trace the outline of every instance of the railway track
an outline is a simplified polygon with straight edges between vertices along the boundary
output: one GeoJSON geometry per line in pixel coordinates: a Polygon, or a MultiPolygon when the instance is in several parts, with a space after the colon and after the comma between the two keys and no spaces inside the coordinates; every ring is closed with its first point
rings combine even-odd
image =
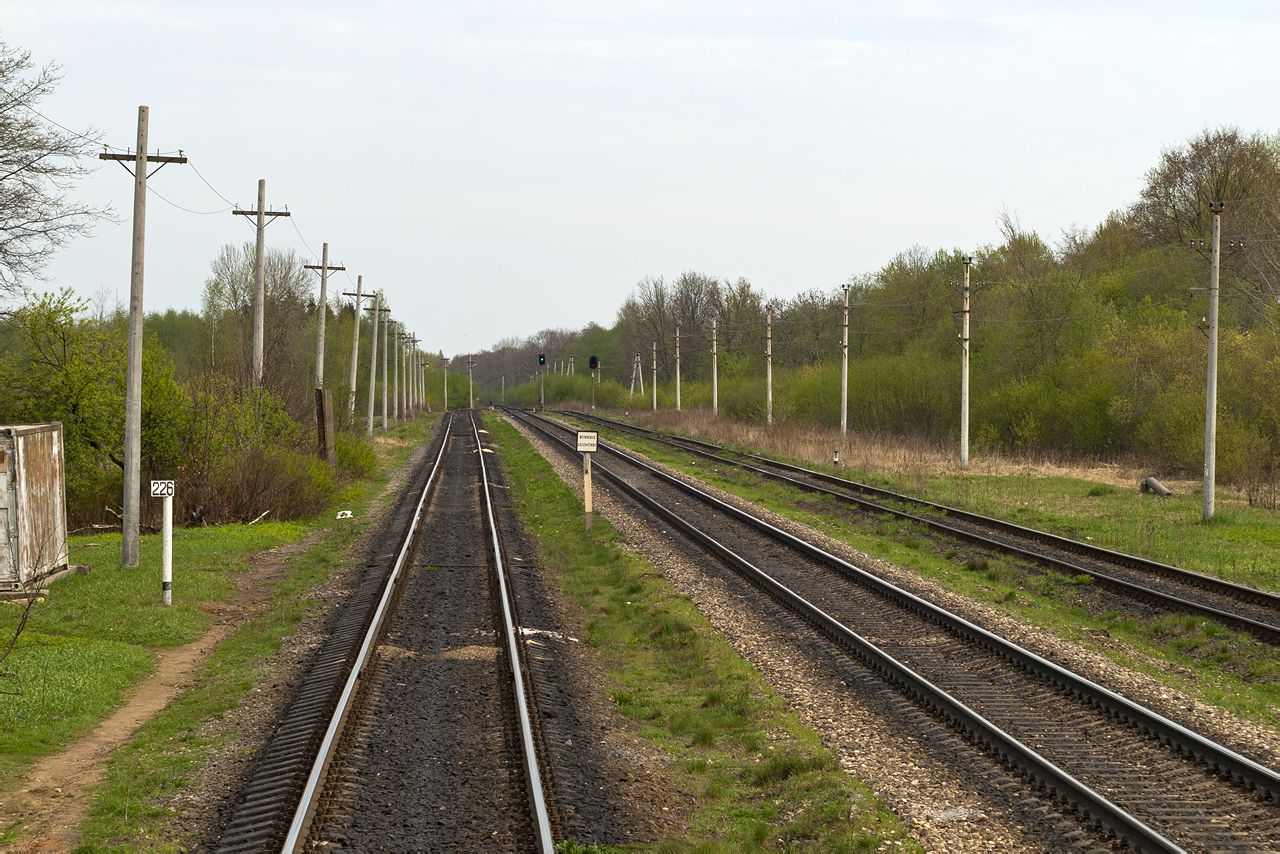
{"type": "MultiPolygon", "coordinates": [[[[829,638],[843,654],[850,655],[988,753],[1017,769],[1076,812],[1084,828],[1095,828],[1143,851],[1253,851],[1280,848],[1280,774],[881,580],[620,451],[604,446],[594,470],[665,524],[681,531],[751,584],[829,638]]],[[[571,454],[567,427],[522,415],[528,424],[571,454]]]]}
{"type": "Polygon", "coordinates": [[[516,618],[479,430],[472,416],[458,413],[442,426],[429,469],[414,484],[401,509],[399,544],[368,567],[353,607],[349,605],[222,835],[217,851],[286,851],[348,849],[476,850],[491,848],[547,852],[553,849],[552,816],[544,793],[545,771],[539,759],[541,745],[516,618]]]}
{"type": "Polygon", "coordinates": [[[1280,644],[1280,595],[1022,526],[919,499],[714,444],[644,429],[589,413],[565,411],[560,414],[668,445],[702,458],[737,467],[811,493],[828,496],[871,513],[882,514],[923,525],[936,534],[1028,560],[1069,576],[1088,575],[1099,585],[1123,597],[1140,601],[1167,611],[1194,615],[1249,633],[1259,640],[1280,644]]]}

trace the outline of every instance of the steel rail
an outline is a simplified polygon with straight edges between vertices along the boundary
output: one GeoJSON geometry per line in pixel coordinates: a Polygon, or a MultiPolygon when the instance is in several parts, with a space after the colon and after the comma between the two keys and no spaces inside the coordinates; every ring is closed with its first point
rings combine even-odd
{"type": "MultiPolygon", "coordinates": [[[[600,463],[593,466],[628,495],[684,533],[840,645],[935,710],[994,753],[1015,764],[1095,824],[1142,851],[1183,852],[1181,847],[1022,743],[955,698],[729,548],[600,463]]],[[[613,449],[605,449],[724,512],[736,509],[613,449]]],[[[793,546],[801,541],[763,521],[760,529],[793,546]]],[[[569,452],[575,447],[531,420],[531,426],[569,452]]],[[[748,521],[750,515],[737,511],[735,517],[748,521]]],[[[856,573],[863,572],[849,564],[845,565],[856,573]]],[[[979,628],[965,623],[979,632],[990,634],[979,628]]],[[[897,591],[914,600],[913,594],[897,591]]],[[[918,600],[920,604],[933,608],[929,603],[918,600]]]]}
{"type": "MultiPolygon", "coordinates": [[[[615,448],[600,444],[605,450],[707,504],[836,569],[852,579],[947,627],[959,635],[979,641],[982,645],[1033,672],[1048,676],[1062,687],[1106,709],[1118,718],[1134,723],[1167,743],[1173,744],[1221,773],[1254,786],[1272,799],[1280,799],[1280,774],[1207,739],[1129,700],[956,615],[878,577],[745,511],[724,502],[615,448]]],[[[563,430],[569,429],[543,417],[545,422],[563,430]]]]}
{"type": "Polygon", "coordinates": [[[509,599],[507,578],[502,559],[503,552],[492,502],[483,445],[473,415],[471,422],[481,469],[481,486],[484,497],[494,556],[504,624],[507,651],[512,673],[522,747],[522,755],[528,783],[528,792],[538,850],[544,854],[552,854],[555,844],[551,834],[551,823],[542,787],[538,757],[519,654],[520,645],[509,599]]]}
{"type": "Polygon", "coordinates": [[[1216,621],[1274,643],[1280,642],[1280,626],[1193,601],[1112,575],[1093,566],[1086,566],[959,527],[930,516],[922,516],[850,494],[826,488],[720,455],[724,453],[738,454],[845,489],[867,492],[939,512],[943,515],[995,529],[1099,561],[1108,562],[1151,573],[1213,593],[1280,610],[1280,595],[1172,566],[1088,544],[1000,520],[895,493],[757,455],[682,437],[675,437],[577,411],[561,411],[565,415],[591,421],[665,443],[707,459],[733,465],[808,492],[824,495],[943,531],[949,535],[1068,570],[1088,574],[1104,585],[1125,595],[1141,598],[1177,610],[1216,621]],[[686,447],[684,443],[717,449],[718,453],[697,447],[686,447]]]}
{"type": "Polygon", "coordinates": [[[305,840],[331,756],[336,746],[349,708],[363,674],[363,669],[378,636],[402,570],[414,543],[414,537],[428,496],[432,493],[453,425],[453,416],[449,415],[449,423],[444,425],[444,439],[441,443],[440,450],[414,512],[409,528],[386,583],[372,620],[352,666],[336,707],[315,758],[281,850],[287,854],[292,854],[299,849],[305,840]]]}
{"type": "MultiPolygon", "coordinates": [[[[1253,787],[1273,800],[1280,800],[1280,774],[1200,735],[1114,692],[1056,664],[807,542],[745,511],[724,502],[621,451],[601,443],[604,450],[704,503],[829,566],[854,581],[978,644],[1027,670],[1051,681],[1085,701],[1098,706],[1117,718],[1128,722],[1201,762],[1221,775],[1253,787]]],[[[540,427],[541,432],[568,449],[570,444],[540,427]]],[[[600,465],[608,479],[621,485],[626,482],[600,465]]],[[[564,431],[569,429],[544,417],[537,419],[564,431]]]]}

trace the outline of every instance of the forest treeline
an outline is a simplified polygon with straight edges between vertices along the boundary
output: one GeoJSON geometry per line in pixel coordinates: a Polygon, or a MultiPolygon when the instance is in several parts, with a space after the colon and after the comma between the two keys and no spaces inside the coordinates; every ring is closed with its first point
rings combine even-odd
{"type": "MultiPolygon", "coordinates": [[[[1049,241],[1006,212],[999,216],[1000,241],[971,252],[971,431],[977,447],[1106,459],[1127,457],[1169,473],[1197,473],[1203,465],[1211,202],[1223,201],[1217,476],[1242,487],[1253,502],[1275,503],[1280,445],[1280,352],[1280,136],[1223,128],[1207,130],[1161,153],[1136,200],[1091,229],[1071,229],[1049,241]]],[[[679,327],[683,406],[709,406],[713,317],[717,351],[721,411],[742,418],[764,417],[766,320],[771,303],[775,417],[838,426],[843,287],[808,290],[788,299],[772,299],[748,281],[687,271],[673,280],[649,276],[638,282],[608,327],[593,323],[580,330],[548,329],[525,338],[507,338],[475,357],[485,396],[498,397],[505,376],[507,402],[536,403],[536,355],[545,352],[549,365],[548,399],[588,399],[585,365],[590,354],[603,361],[597,402],[618,408],[651,406],[655,343],[660,406],[674,406],[675,336],[679,327]],[[644,396],[633,374],[636,353],[644,372],[644,396]],[[574,357],[575,378],[562,374],[568,358],[574,357]]],[[[853,430],[952,444],[959,433],[962,250],[911,247],[878,271],[849,278],[849,421],[853,430]]]]}
{"type": "MultiPolygon", "coordinates": [[[[228,244],[211,263],[199,312],[170,310],[145,315],[142,386],[142,479],[176,479],[178,520],[190,523],[250,521],[267,512],[274,518],[302,518],[323,510],[339,494],[343,481],[370,472],[376,463],[365,435],[372,325],[369,311],[364,312],[354,419],[349,410],[351,351],[355,311],[353,301],[336,297],[326,307],[326,388],[333,390],[338,431],[336,468],[318,459],[315,428],[315,367],[318,315],[314,276],[292,250],[268,249],[265,254],[264,376],[260,387],[252,382],[252,339],[255,248],[228,244]]],[[[7,423],[63,422],[69,516],[73,526],[118,523],[122,478],[127,313],[123,307],[84,300],[65,290],[28,295],[20,306],[0,317],[0,421],[7,423]]],[[[428,400],[438,407],[444,394],[435,356],[428,400]]],[[[454,376],[451,393],[466,401],[465,377],[454,376]]],[[[156,516],[159,502],[143,502],[144,519],[156,516]]],[[[380,372],[375,385],[378,415],[381,411],[383,383],[380,372]]]]}
{"type": "MultiPolygon", "coordinates": [[[[1280,137],[1219,127],[1162,152],[1137,199],[1091,229],[1072,229],[1049,241],[1007,213],[999,216],[1000,241],[972,251],[971,430],[976,447],[1104,459],[1131,458],[1164,473],[1199,472],[1203,456],[1208,258],[1211,202],[1224,201],[1217,473],[1220,480],[1241,485],[1252,502],[1275,504],[1279,474],[1280,284],[1280,137]]],[[[266,250],[264,383],[251,382],[253,247],[226,245],[211,262],[199,309],[147,314],[143,368],[142,478],[177,478],[182,520],[247,521],[269,512],[278,518],[315,513],[340,493],[342,482],[374,465],[363,427],[368,400],[372,315],[337,293],[326,304],[325,387],[334,391],[339,430],[338,467],[322,464],[315,455],[314,406],[317,305],[315,277],[291,250],[266,250]],[[353,325],[362,324],[353,417],[348,410],[353,325]]],[[[589,400],[588,357],[602,360],[597,404],[620,409],[652,406],[655,371],[659,406],[674,407],[677,328],[683,406],[710,406],[712,328],[718,353],[719,406],[727,416],[764,418],[766,321],[771,315],[774,417],[835,426],[839,424],[840,344],[845,288],[815,289],[775,299],[748,281],[688,271],[670,280],[655,275],[637,282],[610,323],[509,338],[474,356],[478,400],[537,403],[537,354],[547,355],[547,401],[589,400]]],[[[73,525],[114,522],[121,495],[126,318],[123,308],[79,299],[69,290],[23,294],[0,318],[0,422],[64,422],[69,506],[73,525]]],[[[852,430],[955,446],[960,408],[960,290],[965,252],[915,247],[904,250],[877,272],[849,277],[849,417],[852,430]]],[[[443,354],[428,357],[425,405],[438,410],[444,403],[443,354]]],[[[448,403],[466,405],[466,356],[450,360],[448,403]]],[[[380,372],[374,387],[379,416],[383,392],[380,372]]]]}

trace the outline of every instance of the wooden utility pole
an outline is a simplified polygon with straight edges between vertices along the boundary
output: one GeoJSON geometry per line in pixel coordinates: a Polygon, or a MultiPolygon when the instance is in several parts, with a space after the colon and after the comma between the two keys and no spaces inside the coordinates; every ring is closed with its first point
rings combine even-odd
{"type": "Polygon", "coordinates": [[[149,108],[144,105],[138,108],[137,154],[121,154],[101,153],[99,159],[120,162],[128,172],[127,163],[133,162],[134,192],[131,271],[127,346],[122,519],[122,568],[138,567],[139,553],[141,486],[140,466],[141,456],[141,392],[144,306],[143,302],[144,280],[146,191],[149,163],[157,163],[156,171],[170,163],[186,164],[187,160],[179,150],[179,156],[147,155],[149,108]]]}
{"type": "Polygon", "coordinates": [[[263,383],[264,365],[265,272],[265,229],[268,217],[290,216],[289,211],[269,212],[265,210],[265,179],[260,179],[258,183],[257,210],[232,210],[233,215],[256,216],[255,290],[252,363],[254,384],[260,387],[263,383]]]}
{"type": "Polygon", "coordinates": [[[354,415],[356,399],[356,392],[358,361],[358,346],[361,321],[361,315],[363,308],[362,300],[373,295],[364,295],[362,291],[362,275],[357,276],[357,289],[355,293],[343,292],[343,295],[354,297],[353,339],[350,374],[349,409],[349,417],[354,428],[354,415]]]}
{"type": "Polygon", "coordinates": [[[717,315],[712,315],[712,346],[711,350],[712,360],[712,381],[713,403],[713,418],[718,417],[718,364],[717,341],[717,315]]]}
{"type": "Polygon", "coordinates": [[[676,383],[676,408],[678,412],[681,411],[681,364],[680,341],[680,325],[676,324],[675,343],[676,383]]]}
{"type": "Polygon", "coordinates": [[[772,367],[772,325],[773,307],[771,303],[767,309],[766,365],[766,405],[767,425],[772,425],[773,421],[772,367]]]}
{"type": "Polygon", "coordinates": [[[1219,295],[1221,244],[1221,214],[1225,203],[1219,201],[1208,204],[1212,215],[1212,240],[1209,296],[1207,378],[1206,393],[1206,422],[1203,482],[1203,521],[1208,522],[1213,518],[1215,510],[1216,460],[1216,411],[1219,322],[1219,295]]]}
{"type": "Polygon", "coordinates": [[[320,271],[321,281],[318,310],[318,331],[316,381],[316,389],[323,388],[324,371],[325,329],[327,313],[327,276],[330,271],[345,271],[345,266],[330,266],[328,262],[328,244],[324,242],[322,250],[322,265],[304,265],[305,269],[320,271]]]}
{"type": "Polygon", "coordinates": [[[845,283],[843,287],[844,293],[844,305],[842,335],[841,414],[840,424],[842,447],[847,440],[847,413],[848,391],[848,339],[849,317],[849,285],[845,283]]]}
{"type": "Polygon", "coordinates": [[[969,395],[970,373],[970,269],[973,258],[967,255],[961,257],[964,266],[963,283],[962,326],[961,340],[962,354],[960,444],[960,461],[962,469],[967,469],[969,461],[969,395]]]}
{"type": "Polygon", "coordinates": [[[373,435],[375,396],[378,347],[378,335],[379,321],[382,310],[381,305],[381,292],[374,293],[373,320],[373,328],[371,338],[371,357],[367,414],[366,436],[372,440],[373,435]]]}

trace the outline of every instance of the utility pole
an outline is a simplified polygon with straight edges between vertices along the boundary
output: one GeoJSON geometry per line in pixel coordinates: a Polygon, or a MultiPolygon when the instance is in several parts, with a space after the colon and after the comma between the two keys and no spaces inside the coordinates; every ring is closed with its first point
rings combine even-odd
{"type": "Polygon", "coordinates": [[[446,359],[443,363],[444,385],[444,411],[448,412],[448,362],[446,359]]]}
{"type": "Polygon", "coordinates": [[[373,319],[372,317],[373,327],[371,338],[371,356],[367,416],[366,437],[372,440],[374,427],[374,415],[378,346],[378,337],[379,319],[382,311],[381,302],[382,295],[380,291],[374,294],[373,319]]]}
{"type": "Polygon", "coordinates": [[[401,423],[402,416],[400,386],[402,338],[401,324],[395,321],[392,333],[392,345],[394,353],[394,358],[392,382],[392,390],[393,410],[392,423],[397,425],[401,423]]]}
{"type": "Polygon", "coordinates": [[[655,411],[657,411],[657,394],[658,390],[657,367],[656,340],[653,340],[652,372],[653,409],[655,411]]]}
{"type": "Polygon", "coordinates": [[[675,345],[676,375],[676,408],[678,412],[681,411],[681,365],[680,342],[680,325],[676,324],[675,345]]]}
{"type": "Polygon", "coordinates": [[[473,369],[476,364],[473,357],[469,355],[467,360],[468,374],[469,402],[468,410],[474,409],[473,376],[473,369]]]}
{"type": "Polygon", "coordinates": [[[412,366],[410,376],[410,412],[415,415],[421,412],[422,399],[421,395],[420,356],[417,349],[419,341],[415,333],[409,336],[409,359],[412,366]]]}
{"type": "Polygon", "coordinates": [[[1209,339],[1207,364],[1205,456],[1203,481],[1203,521],[1208,522],[1214,517],[1216,470],[1216,411],[1219,322],[1219,296],[1221,245],[1221,216],[1224,206],[1223,201],[1209,203],[1209,209],[1212,213],[1212,238],[1210,274],[1208,332],[1209,339]]]}
{"type": "Polygon", "coordinates": [[[642,358],[640,352],[635,352],[635,367],[640,386],[640,392],[643,397],[645,392],[644,387],[644,375],[642,363],[642,358]]]}
{"type": "Polygon", "coordinates": [[[141,482],[140,468],[141,454],[141,389],[142,371],[146,188],[149,163],[158,163],[156,171],[170,163],[184,164],[188,161],[179,150],[179,156],[147,155],[149,108],[144,105],[138,108],[137,154],[99,154],[100,159],[120,162],[128,172],[127,162],[133,161],[134,193],[130,295],[128,322],[124,448],[122,539],[122,568],[139,566],[141,482]]]}
{"type": "Polygon", "coordinates": [[[718,363],[717,340],[717,322],[718,316],[713,314],[712,319],[712,347],[711,351],[712,359],[712,381],[713,403],[713,418],[718,417],[718,363]]]}
{"type": "Polygon", "coordinates": [[[962,353],[960,448],[960,461],[962,470],[967,469],[969,461],[969,428],[970,364],[970,268],[972,264],[972,256],[964,255],[962,259],[964,268],[963,281],[962,326],[961,341],[962,353]]]}
{"type": "MultiPolygon", "coordinates": [[[[388,430],[388,361],[390,356],[389,349],[389,327],[391,322],[389,317],[383,317],[382,324],[383,335],[382,378],[382,405],[381,410],[383,431],[385,434],[388,430]]],[[[381,311],[385,314],[389,314],[390,308],[382,308],[381,311]]]]}
{"type": "MultiPolygon", "coordinates": [[[[254,385],[261,386],[263,382],[264,366],[265,269],[265,229],[267,222],[267,217],[290,216],[289,211],[275,212],[265,211],[265,179],[260,179],[258,183],[257,209],[248,211],[236,209],[232,211],[233,215],[256,216],[255,290],[252,364],[254,385]]],[[[354,397],[351,404],[354,413],[354,397]]]]}
{"type": "Polygon", "coordinates": [[[772,365],[772,325],[773,307],[771,303],[767,308],[766,368],[766,409],[767,425],[772,425],[773,421],[772,365]]]}
{"type": "Polygon", "coordinates": [[[842,339],[841,410],[841,417],[840,426],[842,447],[847,441],[847,414],[848,392],[848,340],[849,318],[849,296],[850,288],[847,283],[843,285],[844,295],[844,301],[842,339]]]}
{"type": "Polygon", "coordinates": [[[349,407],[349,417],[354,427],[354,415],[356,399],[356,391],[358,360],[358,347],[361,318],[363,307],[362,300],[371,295],[364,295],[362,291],[362,275],[357,276],[357,289],[356,293],[343,292],[343,295],[354,297],[353,330],[353,337],[350,376],[349,407]]]}
{"type": "Polygon", "coordinates": [[[324,369],[324,358],[325,328],[327,312],[327,276],[330,271],[345,271],[345,266],[330,266],[328,262],[328,244],[324,242],[322,250],[322,265],[304,265],[304,269],[319,270],[321,277],[321,283],[319,299],[318,332],[316,379],[316,389],[323,389],[324,369]]]}

